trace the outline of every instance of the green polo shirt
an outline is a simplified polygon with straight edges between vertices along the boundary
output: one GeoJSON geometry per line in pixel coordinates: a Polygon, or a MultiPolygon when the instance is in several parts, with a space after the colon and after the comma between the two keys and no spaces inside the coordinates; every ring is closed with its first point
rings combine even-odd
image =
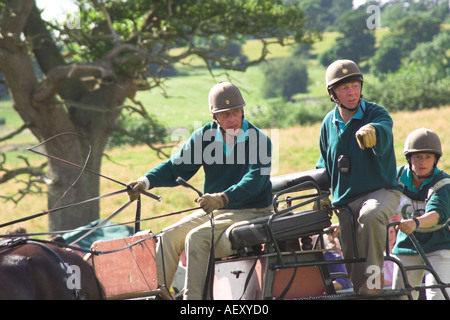
{"type": "Polygon", "coordinates": [[[262,208],[272,204],[272,189],[270,177],[272,145],[269,137],[244,118],[242,129],[232,148],[228,147],[224,141],[218,123],[210,122],[201,128],[194,131],[189,139],[183,146],[178,153],[145,174],[151,188],[160,187],[172,187],[177,186],[176,179],[180,177],[187,181],[195,175],[199,169],[203,168],[205,175],[203,187],[204,193],[210,193],[225,192],[229,200],[226,209],[251,208],[262,208]]]}
{"type": "MultiPolygon", "coordinates": [[[[412,182],[412,173],[408,166],[403,166],[398,168],[397,173],[399,181],[403,184],[403,193],[412,200],[419,201],[425,201],[428,195],[429,189],[435,185],[439,181],[450,176],[443,171],[436,168],[432,177],[425,180],[417,191],[412,182]]],[[[414,232],[415,237],[421,245],[426,254],[437,250],[450,249],[450,230],[448,224],[441,229],[431,232],[414,232]]],[[[438,224],[442,224],[448,221],[450,217],[450,184],[447,184],[437,190],[428,200],[425,208],[425,212],[436,211],[439,215],[438,224]]],[[[419,254],[407,235],[400,231],[397,236],[397,241],[392,252],[394,254],[419,254]]]]}
{"type": "Polygon", "coordinates": [[[344,124],[339,115],[337,106],[325,116],[321,128],[319,144],[321,154],[316,166],[318,168],[325,168],[330,176],[330,185],[332,193],[332,204],[338,206],[347,204],[366,194],[382,188],[402,190],[396,179],[396,161],[392,133],[393,121],[386,109],[374,103],[362,100],[361,106],[352,119],[344,124]],[[360,149],[355,135],[360,128],[368,124],[372,125],[376,132],[376,145],[372,148],[360,149]],[[342,154],[350,158],[350,174],[341,173],[338,167],[338,159],[342,154]]]}

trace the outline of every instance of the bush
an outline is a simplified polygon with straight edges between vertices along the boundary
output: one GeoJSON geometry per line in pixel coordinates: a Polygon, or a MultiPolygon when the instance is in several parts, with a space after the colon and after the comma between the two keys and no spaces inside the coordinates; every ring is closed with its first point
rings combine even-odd
{"type": "Polygon", "coordinates": [[[270,98],[281,97],[288,102],[295,94],[307,92],[308,78],[307,66],[299,59],[295,57],[289,57],[287,58],[282,58],[271,60],[269,64],[263,65],[263,71],[265,79],[262,90],[264,98],[270,98]]]}
{"type": "Polygon", "coordinates": [[[328,111],[333,107],[327,98],[314,101],[310,100],[306,101],[302,101],[288,102],[280,98],[267,100],[267,105],[259,105],[254,108],[248,110],[246,114],[257,127],[266,129],[269,128],[284,128],[292,126],[305,125],[321,122],[328,111]]]}
{"type": "Polygon", "coordinates": [[[442,78],[440,70],[435,67],[426,68],[412,64],[407,67],[404,67],[397,72],[389,74],[381,82],[367,84],[366,89],[366,95],[369,100],[376,98],[376,102],[385,107],[390,111],[394,111],[407,110],[412,111],[421,109],[437,107],[441,105],[446,105],[450,103],[450,78],[447,76],[442,78]]]}

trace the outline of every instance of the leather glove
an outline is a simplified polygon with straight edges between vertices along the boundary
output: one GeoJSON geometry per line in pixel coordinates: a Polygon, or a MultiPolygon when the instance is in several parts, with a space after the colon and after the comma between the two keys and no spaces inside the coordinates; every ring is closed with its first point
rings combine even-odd
{"type": "Polygon", "coordinates": [[[134,201],[138,199],[141,191],[145,191],[147,188],[146,183],[143,181],[131,181],[133,182],[129,182],[127,185],[128,190],[127,191],[130,201],[134,201]]]}
{"type": "Polygon", "coordinates": [[[363,150],[366,148],[371,148],[375,146],[376,144],[376,133],[375,128],[371,125],[369,124],[362,127],[356,132],[356,136],[359,147],[363,150]]]}
{"type": "Polygon", "coordinates": [[[210,213],[215,210],[219,209],[226,205],[228,203],[228,199],[225,193],[218,193],[208,194],[209,193],[205,194],[201,197],[195,200],[198,202],[202,208],[206,213],[210,213]]]}
{"type": "MultiPolygon", "coordinates": [[[[332,206],[331,203],[330,199],[327,197],[320,199],[320,209],[328,208],[332,206]]],[[[314,202],[313,205],[313,210],[318,210],[317,207],[317,202],[314,202]]]]}

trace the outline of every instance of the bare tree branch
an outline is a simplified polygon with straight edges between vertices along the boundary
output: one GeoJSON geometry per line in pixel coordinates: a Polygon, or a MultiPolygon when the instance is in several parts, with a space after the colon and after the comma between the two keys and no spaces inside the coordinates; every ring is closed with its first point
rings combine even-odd
{"type": "Polygon", "coordinates": [[[19,134],[30,126],[30,123],[26,123],[21,126],[21,127],[10,133],[5,136],[1,137],[0,138],[0,142],[8,140],[19,134]]]}

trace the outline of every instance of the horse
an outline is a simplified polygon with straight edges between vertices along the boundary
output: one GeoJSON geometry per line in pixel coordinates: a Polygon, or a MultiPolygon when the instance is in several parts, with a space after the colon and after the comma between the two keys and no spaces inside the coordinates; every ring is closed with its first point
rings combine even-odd
{"type": "Polygon", "coordinates": [[[25,238],[13,238],[0,242],[0,299],[5,300],[94,300],[105,299],[105,294],[102,286],[90,264],[77,254],[48,241],[36,240],[25,238]]]}

